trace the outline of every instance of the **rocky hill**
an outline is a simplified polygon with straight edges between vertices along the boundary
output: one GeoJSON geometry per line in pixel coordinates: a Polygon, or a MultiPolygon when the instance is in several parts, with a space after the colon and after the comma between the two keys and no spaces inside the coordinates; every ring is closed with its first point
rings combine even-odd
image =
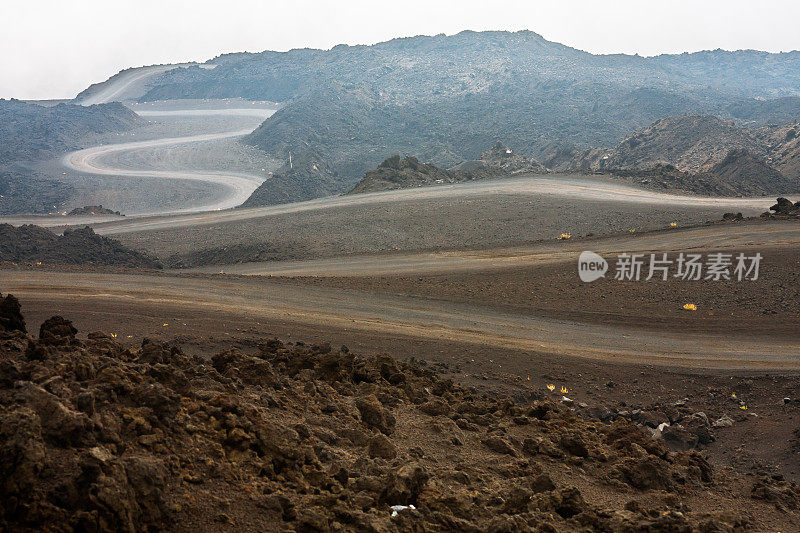
{"type": "Polygon", "coordinates": [[[787,177],[800,176],[800,122],[795,122],[776,127],[765,127],[757,132],[761,141],[765,145],[770,165],[782,172],[787,177]]]}
{"type": "Polygon", "coordinates": [[[501,142],[497,142],[493,147],[482,153],[479,160],[473,161],[466,161],[449,169],[459,175],[461,180],[514,176],[524,174],[533,174],[549,172],[547,168],[535,159],[524,157],[501,142]]]}
{"type": "Polygon", "coordinates": [[[647,127],[637,131],[625,139],[609,153],[600,159],[598,167],[602,169],[650,169],[657,165],[669,164],[684,172],[696,173],[707,171],[727,157],[730,150],[746,150],[754,155],[765,156],[765,149],[750,132],[738,127],[732,122],[705,115],[687,115],[666,118],[658,121],[647,127]]]}
{"type": "Polygon", "coordinates": [[[348,194],[353,194],[395,189],[401,189],[441,183],[452,183],[456,181],[455,174],[439,168],[431,164],[421,163],[415,157],[409,156],[402,159],[398,154],[385,160],[374,170],[368,171],[365,176],[348,194]]]}
{"type": "Polygon", "coordinates": [[[757,195],[800,191],[800,143],[797,132],[800,128],[794,124],[778,127],[770,126],[755,130],[741,127],[730,121],[707,115],[687,115],[665,118],[635,132],[612,149],[578,149],[574,147],[555,147],[545,161],[561,172],[574,170],[610,173],[631,179],[639,184],[716,195],[757,195]]]}
{"type": "Polygon", "coordinates": [[[73,188],[65,183],[41,178],[32,173],[25,171],[6,171],[0,170],[0,215],[27,213],[49,213],[62,211],[63,205],[73,192],[73,188]]]}
{"type": "Polygon", "coordinates": [[[240,207],[254,207],[307,200],[313,198],[336,194],[341,191],[343,186],[341,178],[335,171],[330,168],[322,156],[310,150],[303,150],[297,153],[293,153],[284,165],[275,171],[271,177],[263,182],[240,207]]]}
{"type": "Polygon", "coordinates": [[[155,79],[142,99],[236,97],[283,102],[282,108],[244,141],[282,160],[307,149],[324,160],[335,175],[308,176],[323,183],[282,182],[282,195],[300,198],[315,191],[349,190],[367,170],[373,169],[390,153],[412,154],[441,168],[480,158],[481,151],[501,137],[522,154],[544,161],[546,148],[554,141],[584,149],[590,146],[613,147],[633,131],[666,116],[709,113],[754,123],[765,123],[779,116],[791,116],[794,98],[800,96],[800,53],[772,54],[750,51],[731,52],[715,51],[647,58],[624,55],[594,55],[546,40],[534,32],[463,32],[458,34],[401,38],[370,46],[339,46],[326,50],[226,54],[208,62],[212,69],[197,66],[172,70],[155,79]]]}
{"type": "Polygon", "coordinates": [[[136,268],[160,268],[160,264],[154,259],[140,252],[126,248],[117,241],[97,234],[89,227],[65,230],[64,235],[58,235],[44,228],[32,225],[16,227],[6,224],[0,224],[0,262],[23,263],[49,265],[55,264],[68,265],[122,266],[136,268]]]}
{"type": "Polygon", "coordinates": [[[543,173],[548,171],[543,165],[534,159],[530,159],[517,154],[500,141],[490,149],[484,152],[479,160],[463,162],[447,170],[441,169],[430,163],[420,163],[418,159],[412,156],[401,159],[399,155],[388,158],[374,170],[368,171],[365,175],[348,194],[355,194],[375,191],[407,188],[446,183],[454,183],[479,179],[487,179],[507,177],[517,175],[543,173]]]}
{"type": "MultiPolygon", "coordinates": [[[[58,315],[43,322],[36,335],[28,335],[18,300],[10,296],[0,299],[0,427],[0,529],[116,532],[189,530],[198,531],[577,531],[727,532],[790,530],[800,505],[800,487],[777,476],[749,476],[718,470],[698,450],[676,451],[624,417],[600,419],[544,397],[515,400],[478,393],[441,376],[422,360],[399,361],[387,355],[365,359],[343,348],[267,339],[248,354],[233,348],[207,357],[189,356],[178,346],[144,339],[138,347],[124,347],[111,336],[95,331],[82,340],[72,322],[58,315]]],[[[690,420],[703,429],[701,416],[690,420]]]]}
{"type": "Polygon", "coordinates": [[[20,163],[24,164],[67,151],[83,147],[82,140],[91,135],[128,130],[140,120],[134,112],[118,103],[100,104],[92,106],[84,106],[64,104],[48,107],[20,101],[0,99],[0,164],[20,163]]]}

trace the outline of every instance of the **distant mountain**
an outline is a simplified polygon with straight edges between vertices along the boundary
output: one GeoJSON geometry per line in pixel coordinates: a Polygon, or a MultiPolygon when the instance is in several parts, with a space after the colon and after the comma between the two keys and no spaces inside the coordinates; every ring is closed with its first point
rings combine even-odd
{"type": "Polygon", "coordinates": [[[714,51],[647,58],[625,55],[595,55],[549,41],[532,32],[465,32],[450,36],[441,35],[396,39],[371,46],[337,46],[329,50],[300,50],[222,55],[205,65],[172,70],[149,82],[151,88],[141,99],[235,97],[284,102],[284,106],[244,141],[282,159],[308,149],[325,160],[345,187],[352,186],[365,171],[375,167],[390,153],[413,154],[442,168],[479,157],[482,150],[501,137],[525,155],[542,160],[553,140],[581,147],[612,147],[631,132],[666,116],[692,114],[741,115],[745,121],[776,111],[744,108],[743,100],[800,97],[800,53],[774,54],[750,51],[714,51]]]}
{"type": "MultiPolygon", "coordinates": [[[[465,32],[453,36],[437,35],[396,39],[370,46],[337,46],[327,51],[306,49],[277,52],[226,54],[201,65],[174,69],[150,79],[142,100],[181,98],[219,98],[236,97],[283,102],[283,107],[243,141],[286,161],[290,152],[297,158],[304,151],[324,161],[330,171],[280,180],[268,185],[285,198],[302,199],[332,191],[340,192],[351,188],[366,171],[377,167],[389,153],[410,154],[443,168],[479,158],[484,148],[502,138],[525,156],[535,158],[552,168],[566,164],[576,150],[614,147],[633,132],[665,117],[680,115],[715,115],[758,126],[791,117],[800,94],[800,52],[776,54],[753,51],[730,52],[719,50],[648,58],[626,55],[595,55],[549,41],[534,32],[465,32]]],[[[722,147],[711,163],[711,167],[728,154],[722,147]]],[[[591,152],[582,165],[590,166],[591,152]]]]}

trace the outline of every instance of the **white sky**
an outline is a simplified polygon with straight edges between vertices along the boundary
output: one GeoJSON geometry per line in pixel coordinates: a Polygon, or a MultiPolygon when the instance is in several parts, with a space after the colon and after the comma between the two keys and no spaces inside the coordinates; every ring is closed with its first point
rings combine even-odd
{"type": "Polygon", "coordinates": [[[103,80],[125,67],[208,59],[221,53],[239,51],[285,50],[298,47],[329,48],[337,43],[369,44],[400,36],[457,32],[466,29],[530,29],[549,39],[595,53],[625,52],[646,55],[720,48],[783,51],[800,49],[800,0],[526,0],[412,0],[372,2],[353,0],[330,2],[315,0],[275,1],[237,0],[2,0],[0,15],[0,97],[35,99],[71,97],[91,83],[103,80]]]}

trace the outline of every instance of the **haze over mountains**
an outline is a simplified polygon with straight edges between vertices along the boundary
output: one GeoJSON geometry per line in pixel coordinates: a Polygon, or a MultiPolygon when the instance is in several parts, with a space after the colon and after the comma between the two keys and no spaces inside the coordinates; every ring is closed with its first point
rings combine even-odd
{"type": "Polygon", "coordinates": [[[260,196],[278,201],[294,188],[293,199],[317,196],[351,187],[364,173],[394,153],[408,154],[444,167],[475,159],[499,139],[525,155],[541,159],[564,147],[612,147],[638,129],[666,116],[708,113],[750,125],[781,124],[800,117],[800,52],[775,54],[753,51],[714,51],[647,58],[624,55],[594,55],[549,41],[532,32],[466,32],[451,36],[416,37],[397,39],[372,46],[339,46],[327,51],[306,49],[278,52],[227,54],[209,61],[215,68],[187,67],[166,72],[140,100],[180,98],[243,98],[281,101],[285,105],[243,141],[284,160],[289,153],[310,152],[331,169],[327,177],[287,176],[266,182],[260,196]]]}
{"type": "MultiPolygon", "coordinates": [[[[595,55],[546,40],[534,32],[462,32],[458,34],[401,38],[370,46],[337,46],[329,50],[300,49],[284,52],[224,54],[204,64],[154,66],[127,70],[82,92],[74,101],[89,104],[102,95],[127,100],[240,99],[279,102],[282,108],[239,141],[284,164],[243,205],[256,206],[296,201],[348,192],[371,170],[392,155],[411,156],[444,170],[471,167],[498,141],[547,171],[614,172],[643,185],[720,195],[785,193],[800,190],[800,142],[796,141],[800,116],[800,52],[714,51],[661,56],[595,55]],[[128,92],[115,92],[126,83],[128,92]]],[[[120,105],[44,107],[3,100],[0,159],[4,197],[28,198],[34,178],[25,163],[77,148],[87,136],[124,130],[136,122],[135,115],[120,105]]],[[[46,202],[15,202],[16,210],[42,212],[59,203],[57,191],[37,182],[46,202]]],[[[391,185],[432,181],[402,178],[391,185]]],[[[376,185],[365,184],[362,190],[375,190],[376,185]]]]}

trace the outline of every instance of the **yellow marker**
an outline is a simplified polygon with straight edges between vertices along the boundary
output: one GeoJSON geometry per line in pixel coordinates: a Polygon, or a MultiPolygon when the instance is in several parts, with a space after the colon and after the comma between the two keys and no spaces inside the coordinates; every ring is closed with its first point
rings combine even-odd
{"type": "Polygon", "coordinates": [[[630,231],[629,229],[630,233],[635,233],[635,229],[630,229],[630,231]]]}
{"type": "Polygon", "coordinates": [[[687,303],[683,305],[683,308],[684,310],[695,311],[697,310],[697,305],[692,303],[687,303]]]}
{"type": "Polygon", "coordinates": [[[568,393],[570,391],[564,386],[562,386],[560,390],[561,393],[564,394],[568,393]]]}
{"type": "Polygon", "coordinates": [[[110,335],[112,338],[116,338],[117,336],[117,334],[115,333],[110,333],[110,335]]]}
{"type": "Polygon", "coordinates": [[[670,227],[674,228],[677,227],[677,222],[671,222],[670,225],[670,227]]]}
{"type": "Polygon", "coordinates": [[[739,409],[740,408],[742,410],[746,410],[748,409],[746,405],[740,405],[739,409]]]}
{"type": "Polygon", "coordinates": [[[551,384],[549,384],[546,386],[549,391],[553,392],[555,389],[555,385],[551,384]]]}
{"type": "Polygon", "coordinates": [[[169,326],[168,325],[168,323],[163,323],[163,327],[169,326]]]}
{"type": "Polygon", "coordinates": [[[736,399],[737,397],[735,393],[732,393],[731,396],[732,399],[736,399]]]}
{"type": "Polygon", "coordinates": [[[566,240],[571,238],[571,234],[569,233],[562,233],[558,238],[558,240],[566,240]]]}
{"type": "Polygon", "coordinates": [[[531,377],[530,379],[530,376],[527,376],[527,381],[530,381],[531,377]]]}

